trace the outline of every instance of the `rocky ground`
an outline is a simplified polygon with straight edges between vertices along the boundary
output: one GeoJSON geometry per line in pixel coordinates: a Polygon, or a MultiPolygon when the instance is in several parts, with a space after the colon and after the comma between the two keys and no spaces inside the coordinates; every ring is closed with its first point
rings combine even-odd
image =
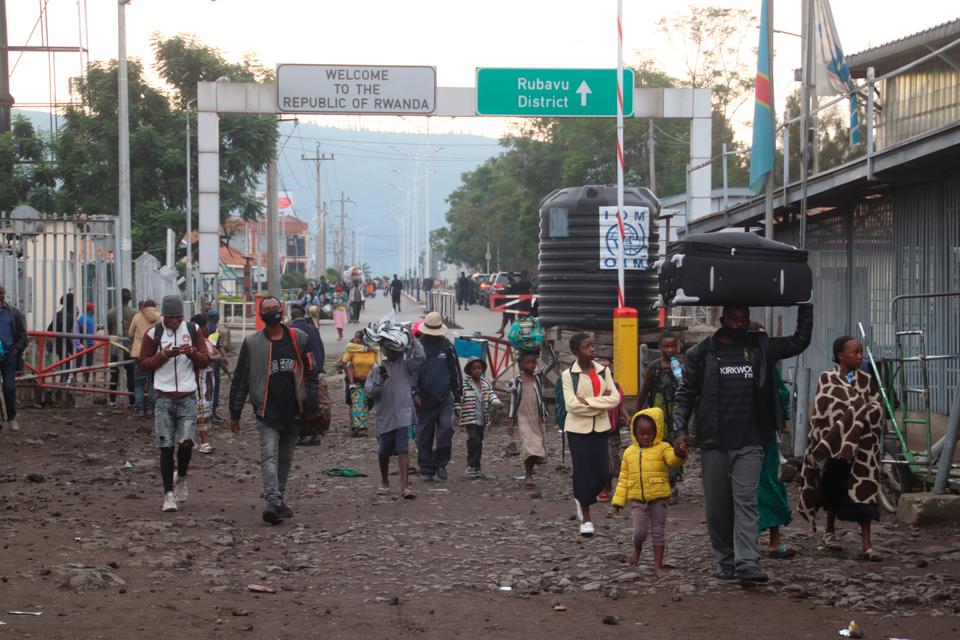
{"type": "MultiPolygon", "coordinates": [[[[121,410],[90,406],[69,411],[23,410],[21,434],[0,434],[4,460],[0,476],[0,636],[40,638],[207,637],[304,638],[478,637],[483,638],[625,637],[664,638],[830,638],[854,619],[869,638],[960,638],[960,530],[956,527],[914,529],[885,516],[873,536],[885,559],[881,564],[856,561],[859,538],[849,525],[842,540],[847,551],[834,555],[818,549],[819,536],[800,520],[785,530],[786,540],[801,551],[795,560],[763,562],[773,579],[763,587],[743,587],[714,579],[703,518],[696,458],[691,459],[679,506],[671,508],[668,525],[669,578],[654,580],[648,554],[636,570],[626,565],[631,523],[604,505],[596,509],[597,536],[589,541],[578,537],[567,467],[560,462],[559,435],[550,433],[551,457],[534,489],[521,486],[519,458],[509,457],[505,429],[490,430],[484,455],[485,481],[464,476],[465,437],[458,431],[449,482],[415,485],[416,501],[377,496],[375,441],[348,437],[346,407],[335,403],[334,426],[320,447],[298,448],[287,494],[296,519],[273,528],[262,523],[257,438],[249,419],[238,437],[224,427],[212,431],[213,455],[195,454],[190,474],[190,499],[178,513],[164,515],[151,425],[121,410]],[[327,477],[322,469],[350,466],[371,475],[365,478],[327,477]],[[250,585],[261,585],[276,593],[252,592],[250,585]]],[[[334,376],[330,395],[342,398],[334,376]]]]}

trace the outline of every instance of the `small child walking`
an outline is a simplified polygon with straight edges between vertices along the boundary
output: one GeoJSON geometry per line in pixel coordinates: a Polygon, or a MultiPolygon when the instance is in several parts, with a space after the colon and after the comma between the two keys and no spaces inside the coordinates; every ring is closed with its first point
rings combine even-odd
{"type": "Polygon", "coordinates": [[[491,424],[494,412],[501,410],[503,406],[493,389],[492,384],[483,377],[487,368],[486,362],[478,357],[468,361],[464,368],[466,375],[464,381],[459,420],[467,435],[467,475],[473,479],[482,479],[481,460],[485,427],[491,424]]]}
{"type": "Polygon", "coordinates": [[[423,347],[407,330],[390,328],[386,330],[379,343],[384,358],[380,365],[374,368],[366,378],[365,389],[366,395],[376,408],[375,425],[378,443],[378,457],[381,480],[377,493],[384,496],[389,490],[389,463],[392,456],[398,456],[400,484],[400,494],[405,500],[417,497],[408,487],[409,448],[409,430],[418,422],[411,392],[413,375],[423,364],[425,359],[423,347]]]}
{"type": "Polygon", "coordinates": [[[663,565],[665,550],[665,525],[670,495],[669,470],[682,468],[688,453],[686,446],[676,450],[664,441],[665,424],[663,411],[658,408],[648,408],[634,415],[631,422],[631,435],[633,443],[624,452],[619,479],[612,502],[615,511],[618,515],[629,501],[633,519],[633,550],[627,562],[632,566],[637,565],[647,534],[651,533],[654,549],[654,571],[658,579],[669,575],[663,565]]]}
{"type": "Polygon", "coordinates": [[[539,357],[536,352],[520,352],[518,363],[521,374],[511,382],[511,400],[508,416],[508,434],[512,437],[519,432],[525,471],[525,484],[532,487],[535,466],[546,462],[546,434],[544,425],[548,415],[544,400],[541,380],[536,373],[539,357]]]}

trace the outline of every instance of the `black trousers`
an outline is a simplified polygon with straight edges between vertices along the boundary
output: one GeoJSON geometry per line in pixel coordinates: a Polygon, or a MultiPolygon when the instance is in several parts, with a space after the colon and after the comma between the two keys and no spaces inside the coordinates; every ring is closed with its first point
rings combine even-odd
{"type": "Polygon", "coordinates": [[[465,425],[465,429],[467,434],[467,465],[468,469],[473,469],[480,470],[484,435],[484,425],[465,425]]]}
{"type": "Polygon", "coordinates": [[[581,505],[588,506],[597,502],[597,496],[604,489],[609,478],[609,461],[608,432],[594,432],[586,434],[581,434],[566,432],[570,451],[573,475],[573,487],[574,497],[579,501],[581,505]]]}

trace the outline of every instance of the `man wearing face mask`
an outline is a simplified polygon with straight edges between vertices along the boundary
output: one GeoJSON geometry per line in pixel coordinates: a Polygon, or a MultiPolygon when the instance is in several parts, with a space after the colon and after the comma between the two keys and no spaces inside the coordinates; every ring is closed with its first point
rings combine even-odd
{"type": "Polygon", "coordinates": [[[256,419],[256,427],[260,437],[262,477],[266,506],[261,516],[266,523],[275,524],[294,515],[284,501],[284,493],[296,443],[303,419],[312,417],[318,411],[318,368],[311,353],[307,335],[298,329],[291,329],[282,324],[283,314],[280,301],[273,297],[262,298],[259,311],[265,326],[263,330],[244,338],[229,393],[230,425],[234,434],[240,431],[239,419],[248,396],[256,419]]]}
{"type": "Polygon", "coordinates": [[[783,428],[784,418],[774,378],[776,361],[800,355],[810,343],[813,324],[813,305],[803,303],[798,309],[796,331],[789,337],[769,338],[766,333],[748,331],[750,320],[749,308],[741,305],[724,306],[720,330],[691,349],[685,355],[682,383],[675,396],[674,425],[677,444],[689,444],[688,426],[692,413],[697,412],[694,445],[700,447],[706,521],[719,579],[764,582],[769,578],[759,569],[758,518],[756,492],[763,461],[763,444],[783,428]]]}

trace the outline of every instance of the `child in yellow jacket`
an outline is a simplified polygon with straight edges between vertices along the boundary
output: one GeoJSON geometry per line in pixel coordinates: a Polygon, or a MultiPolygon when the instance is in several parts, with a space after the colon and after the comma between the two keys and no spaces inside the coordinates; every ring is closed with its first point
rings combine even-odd
{"type": "Polygon", "coordinates": [[[631,421],[631,435],[632,443],[623,454],[618,484],[612,501],[616,514],[620,513],[624,505],[629,501],[633,517],[633,550],[628,560],[630,566],[636,566],[649,530],[653,539],[655,572],[658,579],[669,575],[663,566],[665,547],[665,527],[668,504],[671,493],[668,470],[681,468],[686,459],[688,451],[685,445],[676,451],[671,445],[663,441],[665,429],[664,413],[660,408],[649,408],[635,414],[631,421]]]}

